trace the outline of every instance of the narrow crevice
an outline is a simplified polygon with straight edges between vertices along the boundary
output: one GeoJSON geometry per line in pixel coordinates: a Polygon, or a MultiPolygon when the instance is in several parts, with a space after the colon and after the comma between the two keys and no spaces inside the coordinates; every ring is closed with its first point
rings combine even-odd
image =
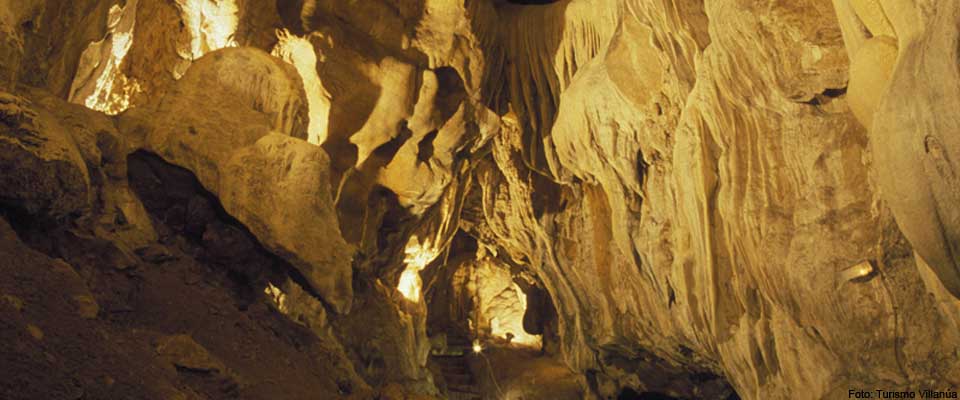
{"type": "Polygon", "coordinates": [[[434,152],[434,148],[433,143],[437,136],[438,132],[437,130],[433,130],[426,135],[420,141],[418,144],[418,150],[417,155],[418,161],[422,163],[430,160],[433,156],[434,152]]]}
{"type": "Polygon", "coordinates": [[[815,95],[810,99],[802,102],[802,103],[814,106],[818,106],[826,104],[830,102],[834,99],[839,98],[845,95],[847,91],[846,86],[841,88],[827,88],[822,92],[815,95]]]}
{"type": "Polygon", "coordinates": [[[642,151],[637,151],[637,168],[636,166],[637,173],[637,178],[638,182],[641,187],[643,186],[648,169],[649,166],[645,160],[642,151]]]}

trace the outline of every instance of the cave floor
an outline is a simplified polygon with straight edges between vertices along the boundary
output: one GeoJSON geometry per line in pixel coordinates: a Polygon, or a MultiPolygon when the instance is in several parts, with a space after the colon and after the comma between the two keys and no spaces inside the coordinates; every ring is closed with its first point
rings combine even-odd
{"type": "Polygon", "coordinates": [[[471,370],[477,378],[480,387],[485,399],[524,400],[538,400],[542,399],[571,400],[584,398],[584,389],[581,383],[582,378],[568,369],[560,360],[552,356],[542,354],[540,350],[512,347],[498,347],[492,346],[485,349],[479,354],[470,354],[469,361],[471,370]]]}
{"type": "MultiPolygon", "coordinates": [[[[0,221],[0,285],[0,352],[1,398],[6,399],[272,399],[299,399],[340,397],[352,391],[350,384],[326,373],[336,361],[326,347],[304,327],[294,324],[251,294],[238,293],[239,286],[225,272],[203,264],[175,244],[156,247],[134,265],[120,270],[91,247],[64,257],[69,263],[27,247],[10,227],[0,221]]],[[[55,253],[64,247],[83,248],[84,239],[60,237],[45,241],[55,253]]]]}

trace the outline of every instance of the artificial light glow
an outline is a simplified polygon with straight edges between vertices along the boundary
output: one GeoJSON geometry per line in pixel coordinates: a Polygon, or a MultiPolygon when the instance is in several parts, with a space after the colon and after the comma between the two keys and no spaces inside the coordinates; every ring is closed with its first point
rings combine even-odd
{"type": "Polygon", "coordinates": [[[285,313],[289,310],[286,304],[286,296],[279,288],[268,282],[268,286],[265,288],[264,293],[269,296],[273,301],[277,308],[280,312],[285,313]]]}
{"type": "Polygon", "coordinates": [[[176,0],[184,25],[190,35],[190,41],[185,49],[182,45],[178,50],[178,54],[187,61],[182,70],[174,71],[174,77],[179,80],[189,63],[212,51],[227,47],[234,47],[239,46],[234,37],[238,24],[238,7],[235,0],[176,0]]]}
{"type": "Polygon", "coordinates": [[[405,257],[404,261],[406,268],[401,275],[398,286],[398,290],[409,300],[418,302],[421,296],[422,280],[419,274],[423,269],[439,255],[439,251],[428,242],[420,243],[417,236],[413,235],[410,239],[405,249],[405,257]]]}
{"type": "Polygon", "coordinates": [[[438,249],[434,248],[429,242],[420,243],[415,235],[410,238],[405,249],[405,255],[404,263],[419,270],[423,269],[439,255],[438,249]]]}
{"type": "Polygon", "coordinates": [[[527,307],[527,303],[526,294],[522,292],[519,286],[513,283],[510,291],[505,291],[508,297],[513,295],[515,300],[521,313],[508,313],[499,316],[495,316],[491,321],[491,335],[505,339],[512,338],[511,343],[527,346],[538,346],[541,342],[540,336],[528,334],[523,327],[523,315],[526,311],[527,307]]]}
{"type": "Polygon", "coordinates": [[[534,347],[541,345],[541,336],[528,334],[523,327],[523,318],[527,308],[527,300],[526,295],[514,281],[509,269],[499,266],[491,259],[483,260],[475,271],[476,293],[479,308],[477,312],[480,329],[489,328],[489,333],[494,337],[507,340],[510,344],[528,347],[534,347]]]}
{"type": "Polygon", "coordinates": [[[282,59],[294,66],[300,75],[308,101],[309,113],[308,142],[319,145],[326,141],[330,109],[331,105],[330,95],[324,87],[317,72],[317,55],[314,47],[308,38],[292,35],[286,29],[277,31],[278,42],[271,54],[282,59]]]}
{"type": "Polygon", "coordinates": [[[419,275],[419,271],[407,268],[401,275],[398,286],[398,290],[409,300],[414,301],[418,301],[420,297],[420,292],[422,284],[422,280],[419,275]]]}
{"type": "Polygon", "coordinates": [[[136,19],[137,0],[130,0],[124,8],[116,4],[110,8],[106,38],[92,43],[82,53],[76,76],[72,84],[69,98],[71,102],[82,104],[89,108],[103,112],[109,115],[116,115],[130,107],[130,100],[133,95],[142,91],[139,83],[123,74],[120,68],[133,43],[133,35],[136,19]]]}
{"type": "Polygon", "coordinates": [[[853,281],[864,280],[874,272],[874,267],[870,261],[864,261],[852,267],[848,268],[841,273],[841,279],[848,281],[853,281]]]}
{"type": "Polygon", "coordinates": [[[473,352],[478,354],[482,352],[483,348],[479,340],[475,339],[473,342],[472,347],[473,352]]]}

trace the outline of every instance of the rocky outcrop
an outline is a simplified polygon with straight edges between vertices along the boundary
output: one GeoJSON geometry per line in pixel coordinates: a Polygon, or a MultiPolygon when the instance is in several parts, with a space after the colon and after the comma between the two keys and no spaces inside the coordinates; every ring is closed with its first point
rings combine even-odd
{"type": "Polygon", "coordinates": [[[859,120],[869,131],[879,187],[883,197],[893,212],[899,226],[916,251],[933,270],[946,288],[956,297],[960,296],[960,213],[954,205],[959,199],[956,159],[960,156],[960,143],[955,133],[960,128],[954,120],[942,116],[960,104],[959,81],[954,53],[959,31],[955,27],[960,10],[954,3],[940,1],[922,5],[904,1],[836,1],[836,5],[851,61],[851,104],[859,120]]]}
{"type": "Polygon", "coordinates": [[[33,107],[28,100],[8,93],[0,93],[0,155],[1,170],[0,183],[5,190],[0,197],[5,206],[18,208],[28,213],[56,218],[78,213],[90,207],[91,199],[90,179],[87,168],[72,138],[51,114],[33,107]]]}
{"type": "Polygon", "coordinates": [[[33,107],[55,117],[58,124],[64,128],[79,154],[90,178],[90,214],[83,217],[93,220],[97,235],[114,243],[128,257],[132,256],[132,252],[157,240],[157,235],[145,209],[130,189],[127,178],[127,154],[130,150],[129,143],[121,136],[111,119],[99,112],[94,112],[83,106],[69,103],[43,90],[29,89],[25,94],[31,99],[33,107]]]}
{"type": "Polygon", "coordinates": [[[306,103],[301,83],[293,67],[259,50],[248,48],[230,48],[211,53],[196,62],[170,93],[124,115],[120,127],[134,143],[159,155],[169,162],[191,170],[208,190],[220,196],[225,209],[244,224],[272,251],[286,259],[301,271],[311,286],[338,312],[348,312],[352,299],[351,249],[339,235],[332,207],[333,197],[329,190],[329,162],[323,150],[306,142],[306,103]]]}
{"type": "Polygon", "coordinates": [[[166,94],[141,107],[135,108],[120,119],[120,128],[129,138],[134,146],[149,149],[173,163],[194,171],[201,181],[215,189],[220,177],[217,164],[227,161],[234,151],[252,144],[272,131],[299,138],[306,138],[306,104],[301,83],[293,67],[260,50],[249,48],[231,48],[214,52],[195,63],[184,77],[166,94]]]}
{"type": "Polygon", "coordinates": [[[340,235],[331,205],[332,196],[329,190],[329,161],[323,150],[302,140],[274,133],[263,137],[253,145],[237,151],[223,167],[224,174],[220,184],[220,198],[226,210],[246,225],[273,253],[288,260],[303,274],[314,289],[339,312],[349,311],[353,296],[350,248],[340,235]]]}
{"type": "Polygon", "coordinates": [[[25,44],[24,31],[29,29],[35,25],[34,21],[44,7],[43,2],[34,0],[27,0],[15,2],[7,2],[0,6],[0,61],[0,91],[6,91],[13,92],[20,76],[21,65],[25,56],[25,44]]]}
{"type": "MultiPolygon", "coordinates": [[[[0,313],[5,325],[0,331],[0,396],[6,399],[69,398],[115,398],[190,399],[239,397],[257,399],[328,397],[371,399],[370,389],[358,378],[337,344],[316,336],[267,307],[264,300],[243,293],[273,272],[263,249],[242,247],[243,232],[230,236],[221,232],[209,235],[201,248],[156,218],[167,245],[154,242],[153,247],[169,255],[158,263],[136,262],[121,271],[92,237],[78,235],[89,228],[80,223],[71,231],[49,230],[29,219],[17,218],[17,233],[0,217],[0,272],[0,313]],[[232,245],[234,250],[229,268],[247,268],[249,283],[223,265],[227,259],[217,252],[232,245]],[[65,258],[55,259],[32,248],[65,258]],[[288,387],[280,393],[276,387],[288,387]]],[[[229,221],[218,221],[220,226],[209,228],[224,230],[229,221]]],[[[160,187],[170,192],[177,187],[160,187]]]]}
{"type": "Polygon", "coordinates": [[[226,372],[223,363],[209,354],[209,352],[188,335],[181,334],[164,337],[158,340],[156,350],[158,355],[165,360],[179,368],[183,368],[195,371],[208,372],[226,372]]]}

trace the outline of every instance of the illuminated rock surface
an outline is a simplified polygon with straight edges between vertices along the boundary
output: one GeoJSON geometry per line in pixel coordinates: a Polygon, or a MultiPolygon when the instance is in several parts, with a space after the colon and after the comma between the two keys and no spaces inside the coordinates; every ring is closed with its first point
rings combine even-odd
{"type": "Polygon", "coordinates": [[[960,387],[960,193],[957,112],[960,108],[960,5],[950,0],[801,0],[797,1],[681,0],[446,1],[52,0],[0,2],[0,253],[13,264],[0,266],[0,311],[4,319],[0,390],[1,398],[399,398],[643,398],[641,394],[703,399],[845,399],[849,390],[943,390],[960,387]]]}

